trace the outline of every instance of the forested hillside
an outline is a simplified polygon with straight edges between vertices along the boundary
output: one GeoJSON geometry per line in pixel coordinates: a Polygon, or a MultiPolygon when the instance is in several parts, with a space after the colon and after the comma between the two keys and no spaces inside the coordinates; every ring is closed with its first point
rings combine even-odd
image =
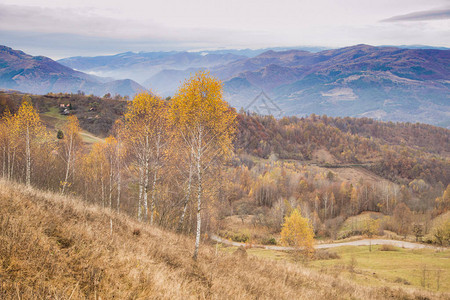
{"type": "Polygon", "coordinates": [[[238,150],[263,158],[268,158],[272,153],[283,159],[293,159],[303,161],[311,161],[314,151],[323,148],[330,152],[338,162],[354,164],[364,163],[364,166],[372,170],[383,177],[398,181],[417,179],[423,179],[431,183],[441,182],[446,186],[450,181],[449,153],[450,137],[450,130],[423,124],[381,122],[366,118],[333,118],[325,116],[321,117],[313,115],[307,118],[286,117],[279,120],[269,116],[260,116],[241,113],[238,118],[239,122],[239,132],[236,145],[238,150]]]}
{"type": "MultiPolygon", "coordinates": [[[[346,219],[366,211],[381,213],[393,217],[383,221],[382,227],[397,232],[403,232],[394,213],[406,210],[408,220],[422,229],[429,242],[439,242],[433,234],[432,219],[448,210],[450,205],[450,166],[448,153],[450,134],[448,129],[420,124],[381,122],[366,118],[336,118],[312,115],[306,118],[287,117],[280,119],[241,112],[236,115],[236,134],[233,141],[234,155],[216,161],[215,153],[204,165],[212,169],[203,177],[202,194],[205,198],[202,230],[213,232],[224,229],[224,220],[232,216],[251,216],[255,226],[269,229],[263,236],[253,238],[263,239],[279,233],[284,217],[292,208],[301,207],[303,213],[312,221],[316,235],[336,238],[340,236],[340,229],[346,219]]],[[[16,122],[21,122],[21,107],[24,95],[4,93],[0,95],[2,118],[1,156],[3,177],[25,182],[31,177],[30,182],[37,187],[79,195],[89,201],[120,210],[139,218],[153,217],[156,224],[191,234],[195,231],[196,206],[192,200],[199,184],[193,162],[188,153],[193,144],[184,145],[185,139],[175,133],[178,127],[169,126],[159,133],[161,156],[149,156],[148,173],[142,174],[143,163],[133,136],[142,129],[133,126],[132,107],[145,98],[129,101],[76,94],[51,94],[43,96],[31,96],[32,105],[40,112],[31,146],[36,151],[26,152],[22,131],[15,131],[16,122]],[[100,142],[92,139],[92,133],[106,139],[100,142]],[[143,190],[149,191],[144,198],[143,190]]],[[[163,115],[164,119],[155,119],[152,108],[139,118],[149,115],[145,122],[168,122],[173,116],[168,111],[174,108],[174,99],[148,98],[162,106],[156,115],[163,115]]],[[[348,234],[358,234],[361,230],[354,227],[348,234]]]]}

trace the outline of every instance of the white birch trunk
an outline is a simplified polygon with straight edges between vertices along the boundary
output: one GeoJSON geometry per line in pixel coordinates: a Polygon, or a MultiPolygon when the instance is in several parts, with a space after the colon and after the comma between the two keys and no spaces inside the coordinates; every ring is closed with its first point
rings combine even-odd
{"type": "Polygon", "coordinates": [[[178,227],[178,231],[181,232],[183,229],[184,219],[186,214],[187,208],[187,206],[190,200],[191,196],[192,177],[193,173],[193,166],[192,151],[191,153],[191,159],[189,163],[189,173],[187,190],[184,201],[183,205],[183,209],[182,214],[179,221],[178,227]]]}
{"type": "Polygon", "coordinates": [[[198,138],[198,142],[197,147],[198,147],[196,160],[197,158],[197,174],[198,180],[197,203],[197,224],[196,235],[195,248],[193,258],[195,260],[197,260],[199,247],[200,243],[201,229],[201,210],[202,198],[201,200],[202,192],[202,170],[201,166],[202,142],[202,131],[200,127],[198,138]]]}
{"type": "Polygon", "coordinates": [[[8,158],[7,171],[7,179],[10,180],[11,178],[11,150],[8,144],[7,153],[8,158]]]}
{"type": "Polygon", "coordinates": [[[109,208],[112,209],[112,199],[113,181],[113,166],[112,161],[111,159],[110,166],[109,183],[109,208]]]}
{"type": "Polygon", "coordinates": [[[100,172],[101,188],[102,205],[103,209],[105,206],[105,189],[104,185],[103,168],[103,163],[101,163],[100,166],[100,172]]]}
{"type": "Polygon", "coordinates": [[[156,184],[158,177],[160,149],[160,143],[161,135],[159,131],[158,134],[156,142],[156,150],[155,165],[154,176],[152,184],[152,193],[150,207],[150,214],[151,212],[150,219],[150,224],[153,225],[154,219],[154,212],[156,197],[156,184]]]}
{"type": "Polygon", "coordinates": [[[67,184],[70,172],[70,168],[72,157],[73,138],[73,137],[72,133],[69,137],[70,137],[69,146],[67,150],[67,160],[66,167],[65,178],[63,184],[62,191],[61,189],[61,194],[64,194],[67,184]]]}
{"type": "Polygon", "coordinates": [[[138,220],[141,221],[142,221],[142,207],[143,189],[143,168],[141,165],[139,168],[139,188],[138,207],[138,220]]]}
{"type": "Polygon", "coordinates": [[[121,167],[120,148],[120,141],[118,141],[117,148],[118,149],[116,154],[117,156],[117,199],[116,204],[117,212],[120,212],[120,206],[121,188],[121,167]]]}
{"type": "Polygon", "coordinates": [[[144,169],[143,195],[144,215],[144,221],[147,221],[148,217],[148,193],[149,173],[149,138],[147,134],[146,138],[145,149],[144,148],[145,153],[144,158],[145,158],[144,169]]]}
{"type": "Polygon", "coordinates": [[[29,186],[31,185],[31,162],[30,135],[29,128],[27,125],[26,138],[26,185],[29,186]]]}
{"type": "Polygon", "coordinates": [[[6,147],[3,147],[3,151],[2,151],[3,156],[2,165],[2,177],[5,178],[6,178],[6,147]]]}
{"type": "Polygon", "coordinates": [[[14,176],[14,169],[15,159],[16,151],[14,150],[13,152],[11,166],[11,170],[10,179],[12,180],[14,176]]]}

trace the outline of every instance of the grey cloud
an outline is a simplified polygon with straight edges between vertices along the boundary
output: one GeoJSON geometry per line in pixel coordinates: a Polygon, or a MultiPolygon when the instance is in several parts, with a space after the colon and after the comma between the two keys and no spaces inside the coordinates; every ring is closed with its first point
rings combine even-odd
{"type": "Polygon", "coordinates": [[[0,30],[0,44],[8,46],[14,49],[21,50],[32,55],[42,55],[57,59],[72,56],[81,56],[106,55],[129,51],[157,51],[182,50],[189,49],[195,45],[185,44],[175,41],[163,41],[156,39],[116,39],[105,37],[95,37],[72,34],[60,33],[48,33],[0,30]]]}
{"type": "Polygon", "coordinates": [[[115,53],[122,51],[130,51],[173,50],[224,46],[222,45],[248,46],[251,41],[256,39],[268,41],[273,37],[263,32],[252,32],[244,30],[231,30],[220,28],[184,28],[170,27],[149,20],[137,21],[126,19],[120,19],[102,16],[97,10],[88,8],[79,9],[44,8],[35,6],[5,5],[0,3],[0,43],[8,46],[30,51],[33,55],[39,53],[53,57],[68,56],[77,53],[81,55],[88,53],[96,54],[115,53]]]}
{"type": "Polygon", "coordinates": [[[415,12],[403,15],[394,16],[390,18],[381,21],[384,22],[390,22],[413,21],[418,21],[435,20],[450,19],[450,8],[444,8],[446,9],[431,10],[415,12]]]}
{"type": "Polygon", "coordinates": [[[115,36],[128,37],[147,36],[163,38],[161,33],[164,28],[148,20],[145,25],[132,20],[111,18],[99,15],[96,10],[91,8],[79,9],[46,8],[35,6],[25,6],[0,4],[0,30],[25,31],[31,31],[45,33],[54,33],[81,34],[87,36],[98,36],[115,38],[115,36]]]}

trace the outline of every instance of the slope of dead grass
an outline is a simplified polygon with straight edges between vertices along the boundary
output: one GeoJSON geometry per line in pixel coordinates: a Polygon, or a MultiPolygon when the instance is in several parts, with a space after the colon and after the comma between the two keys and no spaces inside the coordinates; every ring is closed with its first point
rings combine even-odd
{"type": "Polygon", "coordinates": [[[0,181],[0,299],[400,299],[422,299],[445,298],[445,295],[405,288],[375,287],[360,286],[346,279],[317,272],[289,262],[279,262],[255,258],[250,256],[246,258],[219,251],[209,245],[202,245],[198,262],[192,261],[193,239],[158,229],[138,222],[127,216],[89,205],[76,199],[30,189],[20,185],[0,181]]]}

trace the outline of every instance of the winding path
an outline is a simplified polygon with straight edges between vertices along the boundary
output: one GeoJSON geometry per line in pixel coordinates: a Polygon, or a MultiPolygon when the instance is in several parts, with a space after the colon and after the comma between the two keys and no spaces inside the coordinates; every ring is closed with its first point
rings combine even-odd
{"type": "MultiPolygon", "coordinates": [[[[402,248],[411,249],[422,249],[426,248],[431,249],[441,249],[434,246],[395,240],[383,239],[362,239],[364,240],[359,240],[347,242],[324,244],[319,244],[315,245],[315,249],[323,249],[339,247],[344,246],[358,246],[379,245],[384,244],[402,248]]],[[[278,246],[264,245],[248,244],[230,241],[222,238],[216,235],[211,235],[212,240],[226,245],[233,246],[251,246],[255,248],[260,248],[269,250],[286,251],[295,250],[295,247],[288,247],[278,246]]]]}

